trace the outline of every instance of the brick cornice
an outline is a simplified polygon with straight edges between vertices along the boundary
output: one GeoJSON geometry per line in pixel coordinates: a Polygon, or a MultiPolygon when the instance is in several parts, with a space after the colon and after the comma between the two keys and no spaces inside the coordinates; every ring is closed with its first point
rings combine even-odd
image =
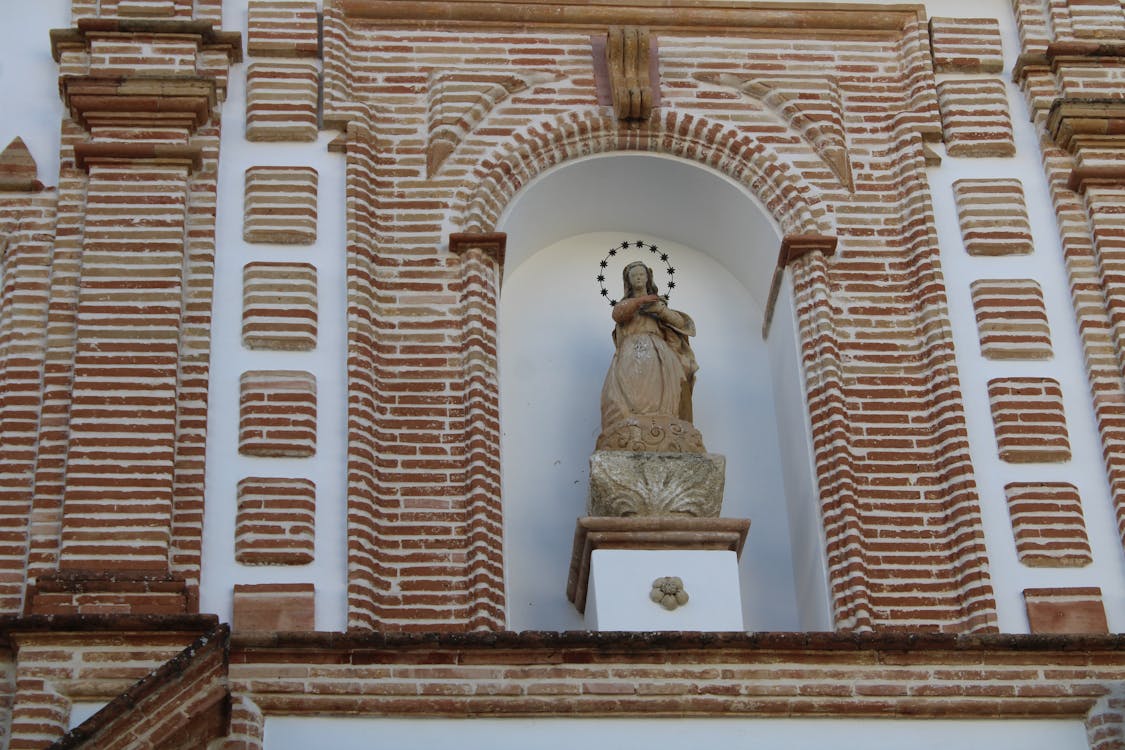
{"type": "Polygon", "coordinates": [[[126,126],[139,128],[165,126],[181,127],[191,132],[210,120],[217,105],[218,95],[216,81],[202,77],[127,77],[115,78],[83,76],[79,77],[63,77],[60,81],[60,92],[72,118],[87,129],[99,126],[126,126]]]}
{"type": "Polygon", "coordinates": [[[195,146],[184,146],[169,144],[107,142],[105,143],[81,143],[74,146],[75,161],[78,168],[87,171],[94,166],[103,166],[133,164],[153,166],[163,166],[196,170],[202,166],[202,148],[195,146]]]}
{"type": "Polygon", "coordinates": [[[123,35],[144,34],[170,35],[195,37],[201,49],[226,51],[230,62],[241,62],[243,58],[241,32],[215,29],[212,23],[205,21],[170,19],[87,18],[79,20],[75,28],[51,29],[50,34],[52,54],[56,62],[60,61],[62,52],[69,47],[87,48],[92,37],[113,34],[123,35]]]}
{"type": "Polygon", "coordinates": [[[1122,166],[1086,167],[1075,168],[1071,173],[1067,183],[1068,189],[1084,194],[1089,186],[1116,187],[1125,186],[1125,165],[1122,166]]]}
{"type": "Polygon", "coordinates": [[[863,36],[897,36],[907,24],[925,21],[925,7],[919,4],[878,6],[824,3],[733,3],[716,0],[632,0],[626,3],[609,0],[576,1],[534,0],[419,0],[405,4],[399,0],[326,0],[325,6],[338,8],[348,17],[389,24],[420,25],[441,22],[443,26],[502,26],[576,28],[604,27],[608,25],[636,25],[663,32],[706,32],[710,34],[743,33],[756,29],[792,29],[810,37],[863,36]]]}

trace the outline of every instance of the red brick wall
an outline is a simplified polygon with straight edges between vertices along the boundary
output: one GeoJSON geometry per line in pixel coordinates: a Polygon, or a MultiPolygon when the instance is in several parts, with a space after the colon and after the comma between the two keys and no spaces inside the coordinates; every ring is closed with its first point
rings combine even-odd
{"type": "Polygon", "coordinates": [[[931,137],[941,131],[925,24],[908,11],[870,37],[789,39],[783,64],[773,38],[755,38],[739,29],[717,38],[678,28],[657,33],[661,68],[660,107],[640,126],[618,124],[610,107],[599,106],[590,38],[599,27],[508,32],[422,28],[409,15],[375,24],[330,7],[325,14],[326,119],[349,122],[350,268],[352,622],[365,628],[468,628],[474,594],[465,549],[469,494],[449,480],[474,471],[457,411],[436,404],[466,388],[452,355],[458,336],[457,263],[446,254],[444,227],[489,233],[513,196],[536,175],[573,157],[622,150],[652,151],[691,159],[726,174],[752,190],[786,233],[840,236],[840,252],[821,269],[823,294],[804,299],[805,272],[794,272],[837,623],[846,628],[905,626],[961,630],[996,627],[925,177],[922,132],[931,137]],[[448,583],[442,604],[410,592],[435,575],[448,583]],[[459,129],[433,127],[462,111],[459,129]]]}

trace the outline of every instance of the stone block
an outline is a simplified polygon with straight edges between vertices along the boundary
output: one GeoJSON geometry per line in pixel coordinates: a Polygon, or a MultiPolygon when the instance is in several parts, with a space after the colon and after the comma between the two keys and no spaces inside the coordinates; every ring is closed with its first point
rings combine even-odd
{"type": "Polygon", "coordinates": [[[705,453],[666,453],[630,451],[597,451],[590,457],[590,489],[587,512],[591,516],[679,516],[716,518],[720,515],[725,481],[725,456],[705,453]]]}

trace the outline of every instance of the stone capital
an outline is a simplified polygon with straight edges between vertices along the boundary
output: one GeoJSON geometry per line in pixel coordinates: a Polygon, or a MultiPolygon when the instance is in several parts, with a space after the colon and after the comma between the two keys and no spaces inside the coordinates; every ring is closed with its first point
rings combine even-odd
{"type": "Polygon", "coordinates": [[[479,249],[495,261],[498,271],[502,270],[506,251],[506,233],[500,232],[461,232],[449,234],[449,251],[459,256],[472,249],[479,249]]]}

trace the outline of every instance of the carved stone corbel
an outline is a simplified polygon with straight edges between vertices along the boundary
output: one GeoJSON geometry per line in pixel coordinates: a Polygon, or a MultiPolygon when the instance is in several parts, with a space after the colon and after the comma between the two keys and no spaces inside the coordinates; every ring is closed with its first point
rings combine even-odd
{"type": "Polygon", "coordinates": [[[655,47],[648,30],[635,27],[614,27],[609,30],[606,41],[605,55],[611,99],[618,120],[633,123],[645,122],[650,117],[656,96],[654,82],[655,47]]]}

